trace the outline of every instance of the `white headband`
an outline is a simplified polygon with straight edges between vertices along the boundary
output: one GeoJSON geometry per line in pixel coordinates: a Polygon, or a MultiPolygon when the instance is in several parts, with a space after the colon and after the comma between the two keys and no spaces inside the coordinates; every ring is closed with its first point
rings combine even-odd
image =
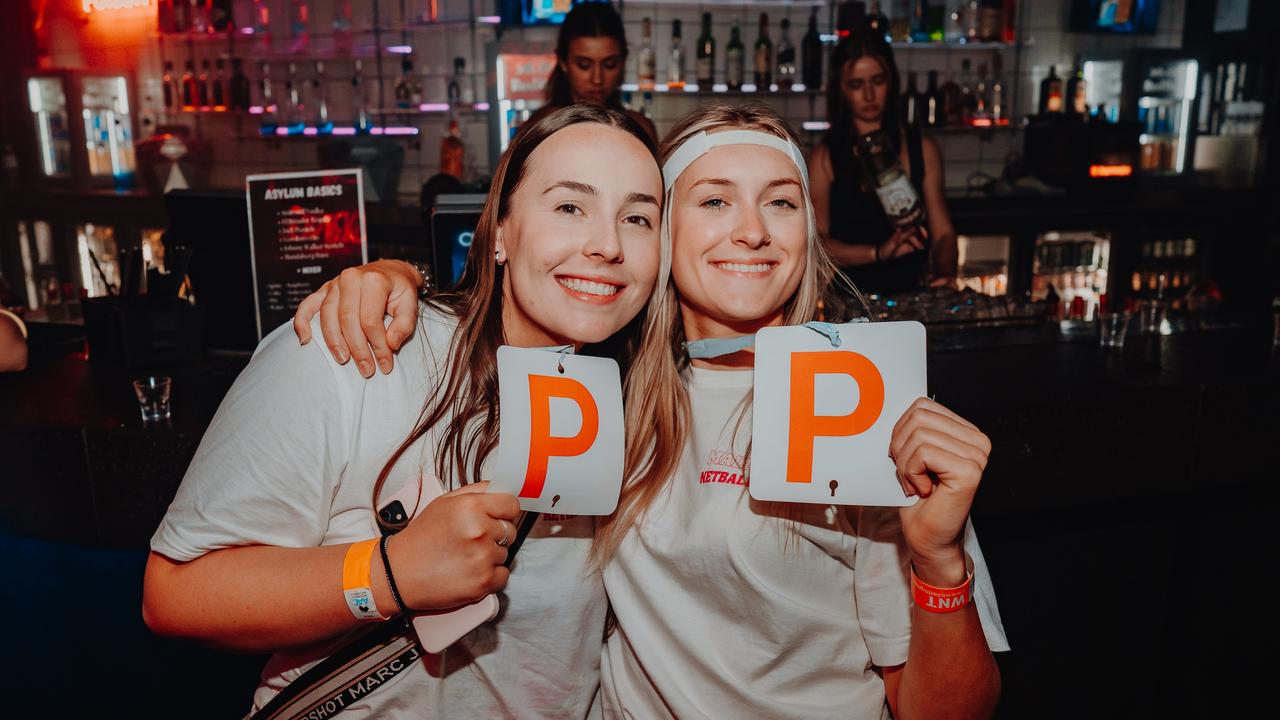
{"type": "Polygon", "coordinates": [[[670,191],[679,176],[695,161],[705,153],[718,146],[747,144],[764,146],[780,151],[789,157],[798,169],[804,189],[808,192],[807,167],[803,155],[799,148],[791,141],[771,134],[754,130],[733,130],[709,134],[705,131],[701,131],[688,139],[673,152],[663,167],[665,190],[670,191]]]}

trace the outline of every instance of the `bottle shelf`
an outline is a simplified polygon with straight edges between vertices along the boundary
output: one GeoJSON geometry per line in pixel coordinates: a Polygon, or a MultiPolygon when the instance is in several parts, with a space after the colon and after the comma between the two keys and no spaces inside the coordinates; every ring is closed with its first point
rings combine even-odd
{"type": "Polygon", "coordinates": [[[973,51],[988,50],[1000,50],[1016,48],[1015,44],[991,41],[965,42],[939,42],[931,41],[925,42],[895,41],[890,44],[895,49],[920,50],[943,50],[958,51],[969,50],[973,51]]]}
{"type": "Polygon", "coordinates": [[[800,97],[822,95],[824,91],[820,89],[809,89],[801,84],[794,85],[789,89],[783,89],[774,83],[769,90],[758,90],[754,84],[744,83],[740,89],[732,90],[724,83],[715,83],[708,89],[694,83],[689,83],[679,88],[671,88],[666,84],[656,84],[651,88],[643,89],[636,83],[623,83],[619,89],[623,92],[649,92],[666,95],[698,97],[721,96],[767,96],[800,97]]]}
{"type": "Polygon", "coordinates": [[[693,9],[708,10],[714,9],[725,11],[741,7],[765,7],[822,8],[827,6],[827,0],[732,0],[732,2],[718,2],[714,0],[644,0],[638,0],[635,4],[639,6],[681,6],[693,9]]]}

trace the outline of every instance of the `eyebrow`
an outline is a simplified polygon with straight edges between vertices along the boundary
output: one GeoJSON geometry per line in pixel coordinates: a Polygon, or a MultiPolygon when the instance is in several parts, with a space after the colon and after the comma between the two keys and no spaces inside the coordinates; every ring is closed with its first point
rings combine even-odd
{"type": "MultiPolygon", "coordinates": [[[[690,188],[691,189],[703,184],[731,187],[735,187],[736,183],[730,179],[722,178],[704,178],[695,182],[690,188]]],[[[801,183],[795,179],[789,178],[779,178],[769,182],[765,189],[772,189],[779,186],[788,185],[793,185],[797,187],[801,187],[801,183]]]]}
{"type": "Polygon", "coordinates": [[[571,191],[593,196],[597,194],[596,188],[588,184],[575,181],[566,180],[562,180],[551,185],[544,190],[542,194],[544,195],[558,188],[563,188],[571,191]]]}
{"type": "Polygon", "coordinates": [[[636,192],[627,193],[624,204],[641,203],[648,203],[656,206],[660,206],[660,204],[656,198],[652,195],[636,192]]]}

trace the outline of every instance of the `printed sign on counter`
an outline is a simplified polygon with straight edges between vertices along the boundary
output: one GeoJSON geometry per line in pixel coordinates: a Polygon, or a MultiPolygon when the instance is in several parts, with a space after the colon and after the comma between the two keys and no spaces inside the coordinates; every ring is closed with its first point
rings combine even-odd
{"type": "Polygon", "coordinates": [[[368,262],[361,170],[349,169],[254,175],[246,177],[251,252],[258,334],[259,339],[280,325],[291,320],[298,305],[304,298],[346,268],[368,262]]]}

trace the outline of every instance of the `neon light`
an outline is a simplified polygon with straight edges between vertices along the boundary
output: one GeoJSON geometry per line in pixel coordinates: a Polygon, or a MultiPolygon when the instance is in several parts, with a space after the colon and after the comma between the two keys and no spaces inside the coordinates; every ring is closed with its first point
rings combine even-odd
{"type": "Polygon", "coordinates": [[[356,135],[356,129],[353,127],[334,127],[332,133],[333,135],[350,136],[356,135]]]}
{"type": "Polygon", "coordinates": [[[824,131],[829,129],[830,125],[828,121],[805,121],[802,125],[803,129],[807,131],[824,131]]]}
{"type": "Polygon", "coordinates": [[[83,12],[87,14],[95,11],[104,11],[147,7],[152,5],[152,0],[82,0],[82,6],[83,12]]]}
{"type": "Polygon", "coordinates": [[[420,132],[417,127],[395,126],[383,128],[374,128],[375,135],[380,129],[382,134],[390,136],[401,136],[416,135],[420,132]]]}
{"type": "Polygon", "coordinates": [[[500,16],[493,15],[489,16],[478,16],[476,19],[478,23],[485,24],[500,24],[501,20],[500,16]]]}
{"type": "Polygon", "coordinates": [[[477,111],[488,111],[490,107],[488,102],[479,102],[474,104],[474,109],[477,111]]]}
{"type": "Polygon", "coordinates": [[[1127,177],[1133,175],[1133,166],[1128,164],[1114,165],[1107,165],[1095,164],[1090,166],[1089,171],[1090,177],[1098,178],[1111,177],[1127,177]]]}
{"type": "Polygon", "coordinates": [[[447,112],[450,107],[447,103],[424,103],[419,105],[419,110],[422,112],[447,112]]]}
{"type": "Polygon", "coordinates": [[[412,47],[408,45],[393,45],[386,47],[387,52],[395,54],[412,54],[412,47]]]}

